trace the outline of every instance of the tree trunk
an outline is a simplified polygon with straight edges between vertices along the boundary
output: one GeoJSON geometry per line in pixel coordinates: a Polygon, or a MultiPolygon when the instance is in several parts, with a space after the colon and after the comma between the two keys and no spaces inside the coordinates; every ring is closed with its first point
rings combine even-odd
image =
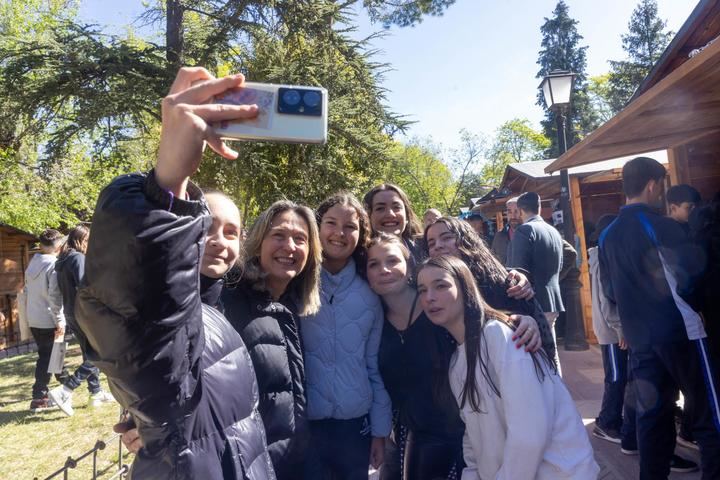
{"type": "Polygon", "coordinates": [[[183,64],[184,43],[183,38],[183,23],[184,9],[181,4],[181,0],[166,0],[167,17],[166,22],[166,59],[174,70],[179,69],[183,64]]]}

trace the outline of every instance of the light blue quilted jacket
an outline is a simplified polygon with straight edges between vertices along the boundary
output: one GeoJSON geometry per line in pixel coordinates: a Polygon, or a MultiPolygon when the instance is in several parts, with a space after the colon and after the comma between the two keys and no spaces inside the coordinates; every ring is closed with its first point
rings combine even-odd
{"type": "Polygon", "coordinates": [[[372,437],[387,437],[391,429],[391,401],[379,374],[377,358],[384,318],[384,314],[379,298],[372,292],[367,283],[356,272],[355,264],[352,259],[336,276],[323,269],[321,275],[321,296],[322,306],[317,314],[301,318],[307,388],[307,411],[309,420],[328,419],[350,419],[369,414],[372,437]]]}

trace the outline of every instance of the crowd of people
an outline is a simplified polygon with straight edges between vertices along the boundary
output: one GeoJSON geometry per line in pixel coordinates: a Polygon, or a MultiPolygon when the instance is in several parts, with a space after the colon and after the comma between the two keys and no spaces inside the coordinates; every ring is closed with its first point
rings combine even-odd
{"type": "MultiPolygon", "coordinates": [[[[47,393],[48,373],[36,400],[64,402],[88,370],[102,371],[127,416],[114,427],[134,456],[132,478],[366,479],[372,465],[383,480],[484,479],[595,479],[599,471],[583,422],[562,379],[555,331],[558,314],[564,310],[559,282],[568,263],[568,242],[540,216],[541,198],[529,191],[508,202],[508,226],[487,245],[483,222],[460,220],[429,209],[420,221],[403,189],[388,182],[374,187],[360,200],[348,192],[333,193],[314,210],[285,199],[262,211],[244,237],[241,215],[232,200],[220,192],[201,189],[189,180],[200,164],[205,145],[229,160],[238,156],[209,129],[209,122],[255,117],[258,107],[208,104],[212,96],[244,85],[242,74],[217,79],[201,68],[183,68],[162,104],[162,132],[156,167],[148,173],[120,176],[102,191],[97,203],[85,263],[75,281],[70,317],[85,360],[73,379],[47,393]]],[[[611,304],[618,313],[607,321],[607,330],[617,333],[602,344],[604,360],[621,350],[630,366],[610,379],[597,427],[610,438],[622,423],[622,397],[636,389],[637,445],[645,478],[657,478],[667,453],[664,404],[652,403],[651,385],[670,403],[680,386],[692,406],[688,425],[703,450],[703,470],[716,476],[718,424],[711,425],[713,405],[698,398],[702,386],[714,386],[709,356],[692,358],[689,343],[703,337],[702,324],[668,348],[662,335],[680,335],[677,312],[688,310],[663,304],[638,316],[639,302],[627,306],[629,274],[643,277],[647,290],[660,288],[656,269],[638,252],[631,263],[617,234],[639,236],[632,225],[617,228],[618,219],[600,235],[599,253],[592,253],[595,295],[608,301],[597,307],[602,316],[611,304]],[[626,371],[643,379],[642,387],[630,388],[626,371]],[[660,310],[668,327],[660,332],[654,314],[660,310]],[[702,358],[707,364],[705,384],[699,375],[702,358]]],[[[707,269],[668,278],[657,300],[677,306],[695,278],[707,269]]],[[[680,238],[667,239],[663,228],[638,249],[660,251],[659,258],[686,265],[656,245],[680,246],[680,238]]],[[[56,276],[78,260],[55,262],[56,276]]],[[[639,190],[657,193],[654,175],[639,190]]],[[[626,192],[630,200],[648,200],[634,191],[626,192]]],[[[634,293],[650,302],[654,297],[645,291],[634,293]]]]}

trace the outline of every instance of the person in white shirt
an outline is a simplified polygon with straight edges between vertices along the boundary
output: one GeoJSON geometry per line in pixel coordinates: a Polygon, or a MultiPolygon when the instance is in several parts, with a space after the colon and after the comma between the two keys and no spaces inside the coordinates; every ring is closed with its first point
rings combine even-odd
{"type": "Polygon", "coordinates": [[[447,329],[458,343],[457,349],[449,361],[449,382],[466,426],[463,448],[466,466],[462,475],[463,480],[477,479],[522,480],[596,479],[599,471],[587,433],[571,397],[548,357],[540,351],[533,354],[516,348],[512,339],[513,328],[505,315],[488,307],[481,298],[469,269],[461,260],[447,255],[426,260],[418,272],[418,287],[422,307],[432,322],[447,329]]]}

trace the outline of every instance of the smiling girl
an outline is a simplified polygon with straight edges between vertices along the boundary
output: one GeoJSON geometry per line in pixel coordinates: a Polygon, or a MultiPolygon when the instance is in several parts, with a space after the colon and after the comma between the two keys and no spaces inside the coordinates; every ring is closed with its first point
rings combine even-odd
{"type": "Polygon", "coordinates": [[[389,435],[391,426],[391,404],[378,370],[377,357],[384,317],[380,301],[357,271],[362,264],[370,230],[368,217],[359,201],[350,193],[340,193],[330,197],[319,206],[316,213],[323,252],[320,295],[321,305],[319,313],[302,318],[303,337],[307,383],[308,414],[313,446],[306,459],[305,480],[333,477],[350,480],[367,479],[369,463],[376,468],[383,462],[384,438],[389,435]]]}
{"type": "Polygon", "coordinates": [[[463,261],[453,256],[439,256],[428,260],[419,268],[418,279],[421,305],[431,322],[446,329],[459,345],[450,362],[449,373],[450,385],[466,427],[463,445],[466,466],[462,476],[463,480],[492,478],[500,480],[533,479],[546,480],[571,479],[588,480],[597,478],[599,472],[587,434],[572,398],[543,351],[533,354],[514,348],[513,329],[506,316],[488,307],[481,298],[471,271],[463,261]]]}
{"type": "Polygon", "coordinates": [[[383,233],[395,235],[401,238],[411,255],[414,264],[419,263],[423,257],[423,248],[419,241],[422,235],[422,225],[414,211],[407,195],[399,186],[389,183],[385,183],[375,187],[364,196],[364,204],[369,215],[373,234],[383,233]]]}
{"type": "MultiPolygon", "coordinates": [[[[380,234],[372,239],[368,251],[367,274],[370,286],[382,298],[385,310],[385,318],[379,355],[379,368],[386,388],[391,398],[395,417],[393,436],[380,479],[418,480],[443,478],[456,478],[462,468],[462,437],[464,429],[447,380],[447,362],[455,346],[453,339],[442,329],[432,324],[419,305],[418,293],[411,280],[413,274],[409,261],[410,255],[403,241],[394,235],[380,234]]],[[[513,317],[518,323],[518,346],[539,344],[539,337],[530,317],[513,317]]]]}

